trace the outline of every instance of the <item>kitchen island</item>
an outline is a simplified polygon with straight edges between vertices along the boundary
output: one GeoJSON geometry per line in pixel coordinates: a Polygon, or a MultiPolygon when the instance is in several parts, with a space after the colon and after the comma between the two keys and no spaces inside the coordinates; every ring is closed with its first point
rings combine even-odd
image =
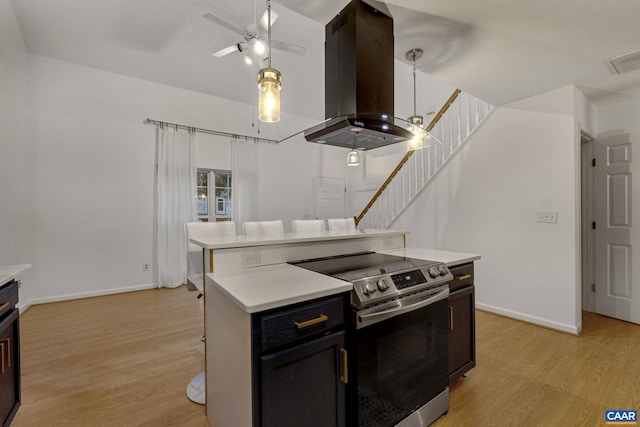
{"type": "MultiPolygon", "coordinates": [[[[325,379],[324,390],[338,390],[331,398],[343,403],[309,409],[330,417],[338,417],[335,425],[341,425],[345,415],[330,410],[344,404],[343,383],[347,381],[344,321],[347,315],[351,286],[349,282],[286,264],[287,261],[366,251],[374,251],[417,258],[428,255],[430,259],[453,265],[471,262],[479,259],[479,255],[405,248],[405,231],[376,231],[319,236],[290,235],[286,238],[242,242],[242,237],[216,242],[192,242],[215,252],[215,272],[206,275],[205,293],[206,375],[207,416],[212,426],[228,425],[251,426],[259,424],[261,406],[261,387],[268,386],[270,376],[256,378],[256,371],[267,372],[281,355],[270,354],[268,328],[263,326],[282,318],[299,315],[313,322],[318,317],[315,309],[333,313],[318,331],[321,335],[318,339],[308,338],[313,346],[306,348],[306,356],[291,360],[291,366],[304,366],[309,357],[324,357],[326,374],[318,370],[318,381],[325,379]],[[248,257],[254,262],[261,261],[259,266],[242,266],[248,257]],[[255,337],[267,330],[267,336],[255,337]]],[[[295,354],[287,347],[298,345],[294,338],[285,338],[285,354],[295,354]]]]}

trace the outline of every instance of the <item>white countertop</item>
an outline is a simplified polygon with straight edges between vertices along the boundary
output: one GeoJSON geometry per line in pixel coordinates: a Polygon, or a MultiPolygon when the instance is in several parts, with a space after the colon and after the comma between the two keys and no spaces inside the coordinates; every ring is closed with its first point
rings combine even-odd
{"type": "Polygon", "coordinates": [[[400,256],[442,262],[449,266],[454,266],[481,259],[481,256],[477,254],[456,252],[410,247],[403,248],[386,250],[379,250],[378,253],[400,256]]]}
{"type": "Polygon", "coordinates": [[[10,282],[11,280],[15,279],[23,273],[31,268],[31,264],[23,264],[19,265],[6,265],[0,266],[0,286],[10,282]]]}
{"type": "Polygon", "coordinates": [[[265,266],[239,269],[207,274],[207,281],[217,287],[247,313],[254,313],[348,291],[352,289],[351,283],[285,263],[265,266]]]}
{"type": "MultiPolygon", "coordinates": [[[[219,289],[247,313],[254,313],[343,292],[349,291],[353,288],[350,283],[288,264],[284,263],[265,266],[231,270],[207,274],[207,281],[219,289]]],[[[480,259],[480,255],[474,254],[418,248],[402,248],[397,249],[377,251],[380,253],[443,262],[449,266],[462,264],[480,259]]]]}
{"type": "Polygon", "coordinates": [[[202,240],[198,238],[191,238],[189,242],[206,249],[222,249],[273,245],[297,243],[315,242],[352,239],[358,239],[370,237],[379,237],[387,235],[409,234],[407,230],[357,230],[353,232],[327,232],[320,234],[298,233],[285,233],[279,236],[257,236],[253,235],[247,236],[243,235],[223,236],[216,237],[215,240],[202,240]]]}

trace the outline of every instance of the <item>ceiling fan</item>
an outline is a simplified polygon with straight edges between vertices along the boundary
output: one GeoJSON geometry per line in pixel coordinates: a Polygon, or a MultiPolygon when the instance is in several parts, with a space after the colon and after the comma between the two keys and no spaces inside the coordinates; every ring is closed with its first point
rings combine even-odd
{"type": "MultiPolygon", "coordinates": [[[[266,10],[260,19],[259,25],[253,24],[248,24],[241,28],[230,22],[211,13],[205,13],[203,17],[241,36],[243,40],[214,52],[212,55],[218,58],[237,52],[244,53],[246,63],[252,63],[251,53],[260,60],[267,60],[265,56],[267,43],[265,42],[266,34],[269,25],[266,10]]],[[[303,56],[307,50],[304,47],[287,42],[271,39],[271,47],[277,49],[297,55],[303,56]]],[[[271,13],[271,26],[277,20],[278,14],[272,10],[271,13]]]]}

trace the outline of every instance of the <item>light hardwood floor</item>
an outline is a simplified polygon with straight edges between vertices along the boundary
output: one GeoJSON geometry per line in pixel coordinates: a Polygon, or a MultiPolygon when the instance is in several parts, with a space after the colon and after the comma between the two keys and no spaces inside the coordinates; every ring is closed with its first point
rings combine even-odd
{"type": "Polygon", "coordinates": [[[182,426],[197,427],[208,426],[203,406],[189,401],[185,394],[186,388],[192,377],[204,369],[204,345],[200,340],[203,333],[203,300],[196,300],[196,294],[181,287],[176,289],[158,289],[33,306],[20,317],[22,368],[22,404],[11,427],[42,426],[182,426]]]}
{"type": "MultiPolygon", "coordinates": [[[[203,326],[203,307],[192,292],[180,288],[153,290],[35,306],[21,316],[23,403],[12,426],[208,426],[203,406],[190,402],[185,395],[185,386],[204,366],[203,345],[200,341],[203,326]]],[[[640,326],[588,313],[583,315],[583,335],[578,337],[479,311],[477,315],[477,367],[451,389],[450,412],[435,423],[436,427],[465,426],[603,426],[605,409],[640,409],[640,326]]]]}

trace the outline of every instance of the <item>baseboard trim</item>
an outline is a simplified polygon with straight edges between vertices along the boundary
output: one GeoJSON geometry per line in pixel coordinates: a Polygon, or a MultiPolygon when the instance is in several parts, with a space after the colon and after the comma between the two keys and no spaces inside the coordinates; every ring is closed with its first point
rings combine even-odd
{"type": "Polygon", "coordinates": [[[581,332],[581,325],[570,325],[534,316],[485,304],[476,302],[476,308],[480,310],[489,312],[533,324],[579,336],[581,332]]]}
{"type": "Polygon", "coordinates": [[[37,298],[30,299],[23,303],[17,304],[21,314],[34,305],[79,299],[102,296],[138,291],[152,289],[159,287],[155,284],[142,284],[144,285],[139,285],[122,288],[103,289],[102,290],[61,295],[53,297],[37,298]]]}

